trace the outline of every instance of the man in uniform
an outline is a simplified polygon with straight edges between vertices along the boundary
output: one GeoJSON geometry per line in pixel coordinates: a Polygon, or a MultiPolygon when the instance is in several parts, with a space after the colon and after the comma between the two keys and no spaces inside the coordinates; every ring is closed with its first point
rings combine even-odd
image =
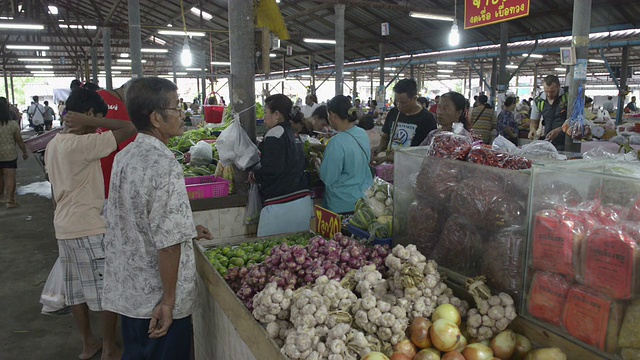
{"type": "Polygon", "coordinates": [[[562,129],[563,124],[567,118],[567,99],[568,95],[565,89],[561,88],[559,80],[555,75],[548,75],[544,80],[543,86],[544,92],[535,98],[532,108],[530,126],[529,139],[534,140],[536,132],[538,128],[541,117],[544,119],[544,134],[545,140],[550,141],[558,151],[564,151],[565,145],[565,134],[562,129]]]}

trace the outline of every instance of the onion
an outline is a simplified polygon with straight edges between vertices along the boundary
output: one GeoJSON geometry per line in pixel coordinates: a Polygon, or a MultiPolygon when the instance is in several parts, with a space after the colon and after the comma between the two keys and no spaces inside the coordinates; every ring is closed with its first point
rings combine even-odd
{"type": "Polygon", "coordinates": [[[412,327],[410,331],[410,338],[412,343],[417,347],[421,349],[425,349],[431,347],[432,345],[429,334],[429,328],[414,328],[412,327]]]}
{"type": "Polygon", "coordinates": [[[522,360],[530,352],[532,348],[532,344],[530,340],[524,336],[516,333],[515,349],[514,353],[511,357],[515,360],[522,360]]]}
{"type": "Polygon", "coordinates": [[[456,324],[457,326],[461,326],[461,316],[459,312],[453,305],[449,304],[443,304],[438,306],[434,312],[432,316],[432,321],[436,321],[439,319],[445,319],[456,324]]]}
{"type": "Polygon", "coordinates": [[[349,245],[350,241],[350,239],[346,237],[342,237],[339,241],[336,236],[336,239],[341,247],[347,247],[349,245]]]}
{"type": "Polygon", "coordinates": [[[468,344],[468,343],[465,336],[463,335],[461,335],[460,339],[458,342],[458,343],[455,348],[455,351],[462,352],[464,349],[468,344]]]}
{"type": "Polygon", "coordinates": [[[357,269],[361,267],[360,264],[360,260],[357,258],[351,257],[348,262],[349,266],[352,268],[353,268],[357,269]]]}
{"type": "Polygon", "coordinates": [[[532,351],[527,355],[526,359],[529,360],[566,360],[566,355],[558,348],[543,348],[532,351]]]}
{"type": "Polygon", "coordinates": [[[382,353],[378,352],[369,352],[368,354],[364,356],[361,360],[390,360],[387,356],[382,353]]]}
{"type": "Polygon", "coordinates": [[[325,275],[330,279],[331,279],[336,275],[336,271],[332,268],[329,268],[325,270],[325,275]]]}
{"type": "Polygon", "coordinates": [[[406,354],[398,352],[394,352],[389,359],[392,360],[412,360],[413,358],[406,355],[406,354]]]}
{"type": "Polygon", "coordinates": [[[326,257],[327,260],[333,263],[337,262],[340,258],[340,254],[337,250],[333,250],[329,252],[326,257]]]}
{"type": "Polygon", "coordinates": [[[454,349],[454,351],[446,353],[442,358],[442,360],[466,360],[462,354],[458,351],[455,351],[454,349]]]}
{"type": "Polygon", "coordinates": [[[438,351],[434,349],[429,348],[431,349],[424,349],[418,352],[414,358],[412,359],[415,360],[440,360],[439,352],[437,353],[432,350],[438,351]]]}
{"type": "Polygon", "coordinates": [[[461,336],[460,330],[456,324],[444,319],[439,319],[434,322],[430,328],[430,337],[434,347],[441,351],[447,352],[454,350],[461,336]]]}
{"type": "Polygon", "coordinates": [[[490,347],[488,347],[480,343],[475,343],[467,346],[462,353],[462,354],[466,360],[491,360],[493,357],[493,352],[490,347]]]}
{"type": "Polygon", "coordinates": [[[405,338],[396,344],[393,348],[394,352],[402,354],[406,356],[410,359],[411,359],[415,356],[417,352],[417,348],[416,347],[410,340],[405,338]]]}
{"type": "Polygon", "coordinates": [[[340,261],[344,262],[348,262],[350,258],[350,256],[349,252],[345,251],[343,251],[340,256],[340,261]]]}
{"type": "Polygon", "coordinates": [[[509,359],[513,354],[515,350],[516,344],[516,337],[514,332],[510,330],[506,330],[498,334],[491,342],[490,346],[494,353],[494,356],[503,359],[509,359]]]}
{"type": "Polygon", "coordinates": [[[320,246],[324,246],[326,244],[326,240],[324,238],[320,237],[319,237],[317,241],[317,244],[320,246]]]}
{"type": "Polygon", "coordinates": [[[306,275],[305,278],[306,283],[310,283],[314,282],[315,278],[311,275],[306,275]]]}

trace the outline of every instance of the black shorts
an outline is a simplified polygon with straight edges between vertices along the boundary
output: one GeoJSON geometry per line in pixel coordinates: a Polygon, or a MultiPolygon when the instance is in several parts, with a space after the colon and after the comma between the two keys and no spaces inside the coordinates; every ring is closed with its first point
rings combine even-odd
{"type": "Polygon", "coordinates": [[[0,169],[16,169],[17,167],[17,158],[16,160],[8,161],[0,161],[0,169]]]}

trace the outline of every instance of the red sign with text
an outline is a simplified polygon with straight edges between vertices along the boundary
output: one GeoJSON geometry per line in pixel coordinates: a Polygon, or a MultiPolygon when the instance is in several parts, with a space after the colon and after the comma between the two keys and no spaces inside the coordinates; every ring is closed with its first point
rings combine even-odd
{"type": "Polygon", "coordinates": [[[341,216],[322,207],[315,205],[314,211],[316,219],[316,227],[315,232],[325,238],[330,239],[337,233],[341,232],[342,227],[342,223],[341,216]]]}
{"type": "Polygon", "coordinates": [[[464,28],[469,29],[493,24],[528,16],[530,8],[530,0],[465,0],[465,19],[464,28]]]}

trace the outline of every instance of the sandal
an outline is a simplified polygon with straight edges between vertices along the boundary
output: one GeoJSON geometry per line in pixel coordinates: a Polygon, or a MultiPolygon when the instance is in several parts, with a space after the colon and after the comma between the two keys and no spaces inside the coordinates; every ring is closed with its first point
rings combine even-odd
{"type": "Polygon", "coordinates": [[[20,204],[14,201],[12,202],[7,201],[6,206],[6,208],[10,209],[12,208],[16,208],[20,206],[20,204]]]}

